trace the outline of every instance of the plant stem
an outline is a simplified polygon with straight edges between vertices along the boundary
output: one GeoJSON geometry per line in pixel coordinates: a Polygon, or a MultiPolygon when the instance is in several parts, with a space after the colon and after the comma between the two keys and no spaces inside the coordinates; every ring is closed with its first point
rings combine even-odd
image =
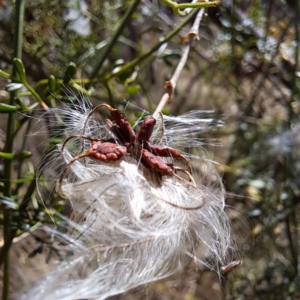
{"type": "Polygon", "coordinates": [[[165,43],[168,41],[180,31],[190,20],[194,17],[198,10],[194,10],[193,12],[186,17],[182,23],[181,23],[173,30],[161,41],[155,45],[152,49],[133,60],[122,67],[116,72],[108,75],[104,78],[107,80],[111,79],[111,78],[119,75],[130,70],[140,63],[143,60],[147,58],[153,54],[156,51],[165,43]]]}
{"type": "Polygon", "coordinates": [[[48,107],[41,98],[39,94],[26,82],[22,84],[24,84],[24,85],[28,90],[36,99],[43,108],[47,111],[50,109],[48,107]]]}
{"type": "Polygon", "coordinates": [[[194,21],[194,23],[187,36],[183,38],[183,40],[187,39],[187,45],[186,45],[181,58],[177,66],[173,75],[168,83],[167,82],[165,87],[167,87],[172,88],[164,94],[161,99],[154,113],[153,112],[153,117],[156,118],[166,104],[171,101],[176,87],[177,82],[182,71],[187,61],[191,46],[195,38],[198,38],[199,27],[204,13],[204,9],[203,7],[200,11],[196,9],[194,13],[198,13],[194,21]]]}
{"type": "Polygon", "coordinates": [[[131,6],[127,11],[122,20],[118,28],[110,41],[101,54],[97,63],[90,76],[90,80],[91,79],[95,78],[109,54],[110,53],[112,48],[123,30],[124,29],[126,24],[131,16],[135,11],[137,7],[141,0],[134,0],[133,4],[131,6]]]}
{"type": "Polygon", "coordinates": [[[296,276],[298,271],[298,255],[294,244],[292,235],[290,225],[290,220],[288,215],[285,219],[286,231],[289,242],[289,245],[292,259],[292,263],[294,270],[294,276],[296,276]]]}
{"type": "MultiPolygon", "coordinates": [[[[2,208],[3,214],[3,227],[4,245],[1,252],[1,258],[4,263],[3,285],[2,296],[3,300],[8,300],[9,290],[10,265],[9,246],[13,238],[11,235],[11,216],[10,211],[3,206],[2,208]]],[[[17,0],[16,3],[15,21],[14,48],[13,58],[21,58],[22,54],[22,49],[23,27],[25,4],[25,0],[17,0]]],[[[10,112],[8,118],[6,140],[5,148],[5,152],[10,153],[12,152],[13,144],[13,137],[15,122],[15,112],[10,112]]],[[[3,193],[5,197],[11,197],[11,186],[12,160],[5,160],[4,167],[4,177],[5,179],[3,193]]],[[[11,92],[9,105],[14,105],[15,97],[16,96],[15,92],[11,92]]],[[[13,66],[12,77],[17,77],[17,70],[13,66]]]]}
{"type": "MultiPolygon", "coordinates": [[[[22,143],[21,149],[20,153],[23,153],[25,149],[27,141],[27,137],[29,136],[29,132],[31,127],[33,118],[32,117],[33,115],[32,110],[29,115],[24,118],[29,118],[29,119],[26,130],[22,143]]],[[[22,159],[19,163],[18,168],[18,173],[17,171],[18,176],[17,177],[18,179],[21,178],[22,174],[22,167],[23,161],[22,159]]],[[[18,194],[18,191],[21,186],[22,186],[22,183],[18,183],[14,192],[16,194],[18,194]]]]}

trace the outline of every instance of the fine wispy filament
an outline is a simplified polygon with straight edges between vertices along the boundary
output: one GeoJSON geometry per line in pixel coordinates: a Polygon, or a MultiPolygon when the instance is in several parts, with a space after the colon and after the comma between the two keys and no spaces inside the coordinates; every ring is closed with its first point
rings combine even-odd
{"type": "MultiPolygon", "coordinates": [[[[139,160],[128,155],[116,162],[107,163],[86,158],[74,162],[65,173],[60,186],[58,182],[66,164],[77,155],[90,148],[90,142],[78,137],[68,142],[62,152],[60,145],[46,156],[38,176],[40,180],[39,189],[42,194],[46,187],[55,189],[58,194],[69,201],[70,211],[68,217],[56,216],[54,226],[47,226],[44,230],[51,238],[48,247],[59,253],[59,257],[50,258],[49,273],[27,292],[24,299],[102,299],[124,292],[132,288],[167,276],[183,268],[191,258],[213,269],[226,263],[226,257],[232,241],[230,233],[229,221],[224,210],[224,191],[221,179],[212,162],[206,158],[206,154],[201,148],[202,142],[198,134],[222,124],[213,120],[211,112],[194,111],[181,116],[175,117],[159,116],[150,143],[174,148],[190,159],[192,165],[197,171],[193,170],[194,184],[173,177],[159,176],[142,165],[139,160]]],[[[76,104],[53,110],[64,125],[66,138],[75,134],[82,135],[87,117],[92,109],[92,105],[86,100],[81,100],[76,104]]],[[[88,120],[84,135],[101,139],[112,139],[113,135],[103,121],[99,120],[99,114],[95,114],[88,120]]],[[[164,157],[166,162],[184,167],[184,162],[164,157]]]]}

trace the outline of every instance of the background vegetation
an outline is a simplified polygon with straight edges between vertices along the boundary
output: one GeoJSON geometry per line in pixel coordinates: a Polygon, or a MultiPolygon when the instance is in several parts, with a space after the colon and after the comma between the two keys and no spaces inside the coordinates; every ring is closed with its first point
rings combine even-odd
{"type": "MultiPolygon", "coordinates": [[[[200,41],[194,43],[186,66],[179,80],[173,102],[165,108],[164,113],[175,115],[195,109],[213,109],[226,122],[221,131],[210,133],[209,138],[219,138],[218,147],[207,146],[223,175],[226,188],[228,211],[236,237],[238,256],[232,258],[243,260],[243,265],[220,281],[218,275],[207,270],[198,270],[192,262],[186,269],[170,278],[136,289],[118,299],[298,299],[300,295],[299,260],[300,147],[299,100],[300,9],[298,0],[222,0],[218,7],[208,9],[200,29],[200,41]]],[[[194,14],[184,18],[175,15],[172,9],[155,0],[73,1],[10,1],[0,0],[0,143],[1,209],[0,222],[3,229],[1,254],[3,300],[18,284],[10,270],[9,249],[18,247],[19,241],[26,238],[28,232],[44,222],[51,222],[45,205],[65,214],[65,203],[54,195],[49,203],[38,197],[35,188],[35,173],[42,155],[63,139],[56,135],[57,130],[50,117],[43,114],[48,107],[55,107],[78,97],[88,96],[94,104],[104,102],[123,109],[126,105],[124,99],[133,103],[126,109],[133,121],[138,107],[153,112],[164,92],[164,82],[171,77],[182,53],[181,37],[188,33],[194,14]]],[[[27,244],[26,248],[29,258],[43,251],[43,241],[39,240],[39,247],[27,244]]]]}

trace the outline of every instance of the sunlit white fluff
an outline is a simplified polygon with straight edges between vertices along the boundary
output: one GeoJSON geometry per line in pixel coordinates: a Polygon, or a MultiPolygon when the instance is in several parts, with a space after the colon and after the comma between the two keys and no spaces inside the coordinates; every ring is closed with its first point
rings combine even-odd
{"type": "MultiPolygon", "coordinates": [[[[112,295],[124,292],[132,288],[167,276],[182,268],[192,258],[213,268],[225,262],[227,252],[231,245],[229,222],[224,210],[224,191],[220,177],[199,147],[201,143],[198,134],[207,130],[210,125],[221,125],[211,118],[210,112],[194,112],[178,117],[166,117],[158,119],[151,142],[171,147],[189,148],[189,156],[195,170],[193,174],[196,185],[165,176],[161,178],[141,165],[136,159],[128,156],[121,160],[113,163],[105,163],[87,158],[75,161],[67,171],[61,186],[56,183],[64,167],[73,157],[90,147],[90,142],[77,138],[69,142],[62,153],[60,147],[48,154],[40,171],[39,178],[44,178],[49,186],[53,184],[59,194],[70,201],[71,213],[68,219],[63,217],[63,230],[58,225],[48,228],[51,232],[53,243],[57,249],[65,252],[64,261],[54,263],[50,273],[26,293],[25,298],[32,299],[104,299],[112,295]],[[199,116],[207,117],[199,120],[199,116]],[[200,246],[202,252],[197,251],[200,246]]],[[[85,99],[72,108],[66,106],[53,111],[66,126],[65,132],[66,136],[83,133],[84,123],[93,106],[85,99]]],[[[112,133],[94,115],[88,123],[85,134],[97,138],[112,138],[112,133]]],[[[173,164],[185,166],[177,159],[173,164]]]]}

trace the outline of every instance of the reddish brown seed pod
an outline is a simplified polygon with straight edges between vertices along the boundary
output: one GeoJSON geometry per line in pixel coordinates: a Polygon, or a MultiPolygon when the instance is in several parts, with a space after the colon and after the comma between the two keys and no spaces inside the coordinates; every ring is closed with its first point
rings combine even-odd
{"type": "Polygon", "coordinates": [[[133,143],[135,140],[135,133],[132,128],[127,119],[124,113],[119,110],[111,108],[112,109],[109,109],[112,116],[117,124],[121,130],[123,135],[124,135],[125,140],[131,143],[133,143]]]}
{"type": "Polygon", "coordinates": [[[141,126],[138,134],[136,140],[139,142],[149,142],[156,122],[155,118],[151,116],[149,116],[145,118],[141,126]]]}
{"type": "Polygon", "coordinates": [[[192,173],[192,169],[190,164],[186,157],[184,156],[174,149],[167,147],[163,147],[159,145],[148,145],[150,144],[146,145],[146,149],[150,151],[152,153],[159,156],[164,157],[169,157],[178,158],[182,159],[186,161],[188,165],[190,173],[192,173]]]}
{"type": "Polygon", "coordinates": [[[83,135],[74,135],[68,138],[63,144],[62,151],[68,141],[74,138],[83,138],[91,141],[92,145],[89,149],[73,158],[66,166],[59,181],[61,183],[67,168],[68,168],[77,160],[86,157],[88,157],[105,162],[116,161],[122,159],[127,153],[142,163],[145,167],[153,170],[161,175],[173,177],[186,182],[184,178],[179,177],[175,172],[180,171],[186,174],[193,183],[193,179],[191,174],[192,170],[187,158],[174,149],[150,144],[150,140],[152,135],[156,120],[152,115],[145,118],[141,125],[137,135],[135,133],[124,113],[117,109],[112,108],[109,104],[100,104],[91,111],[85,121],[84,128],[84,132],[89,119],[96,110],[104,106],[108,109],[115,123],[108,120],[105,122],[109,131],[116,137],[118,141],[114,139],[101,140],[83,135]],[[162,160],[160,157],[166,157],[179,158],[185,160],[189,168],[190,173],[178,167],[172,167],[162,160]]]}
{"type": "Polygon", "coordinates": [[[241,265],[242,262],[240,261],[233,261],[228,264],[228,265],[221,267],[220,272],[221,275],[223,275],[227,274],[241,265]]]}
{"type": "Polygon", "coordinates": [[[148,151],[148,150],[143,149],[142,151],[141,149],[141,157],[142,163],[145,162],[150,168],[163,175],[172,176],[174,175],[174,173],[173,169],[164,162],[160,157],[156,156],[148,151]]]}
{"type": "Polygon", "coordinates": [[[89,152],[91,157],[93,157],[99,159],[103,161],[114,161],[118,160],[123,157],[126,153],[127,151],[126,147],[113,143],[109,142],[95,141],[96,142],[92,142],[92,147],[86,152],[89,152]]]}

